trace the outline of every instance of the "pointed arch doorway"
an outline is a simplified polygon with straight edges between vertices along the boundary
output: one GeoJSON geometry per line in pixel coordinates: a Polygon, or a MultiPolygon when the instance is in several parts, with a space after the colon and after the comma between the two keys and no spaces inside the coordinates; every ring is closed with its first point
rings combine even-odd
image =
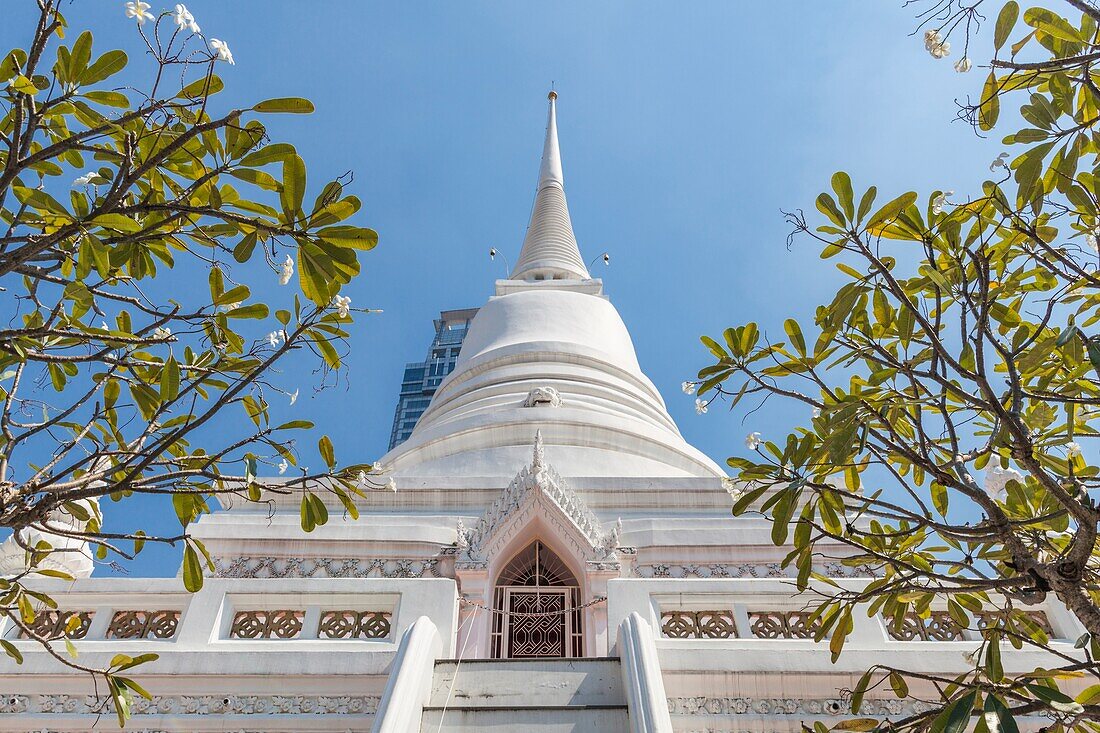
{"type": "Polygon", "coordinates": [[[562,560],[541,541],[536,540],[515,555],[499,573],[494,590],[494,612],[492,618],[491,650],[493,658],[558,658],[583,656],[582,612],[579,606],[580,587],[576,577],[562,560]]]}

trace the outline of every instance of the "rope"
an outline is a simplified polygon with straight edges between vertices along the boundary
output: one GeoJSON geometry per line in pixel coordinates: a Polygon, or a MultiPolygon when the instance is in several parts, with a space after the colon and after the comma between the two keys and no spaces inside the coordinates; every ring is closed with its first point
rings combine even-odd
{"type": "Polygon", "coordinates": [[[460,602],[464,604],[490,613],[514,617],[535,618],[543,618],[563,615],[597,605],[606,601],[607,597],[599,597],[595,598],[591,601],[581,605],[569,607],[561,610],[542,612],[522,612],[506,611],[501,609],[489,608],[475,602],[460,597],[460,602]]]}
{"type": "MultiPolygon", "coordinates": [[[[460,666],[465,652],[466,645],[469,640],[470,634],[466,634],[456,659],[455,670],[448,692],[443,704],[437,733],[440,733],[445,719],[445,715],[456,684],[460,666]]],[[[460,635],[465,624],[470,622],[477,616],[477,607],[474,611],[459,627],[458,632],[460,635]]]]}

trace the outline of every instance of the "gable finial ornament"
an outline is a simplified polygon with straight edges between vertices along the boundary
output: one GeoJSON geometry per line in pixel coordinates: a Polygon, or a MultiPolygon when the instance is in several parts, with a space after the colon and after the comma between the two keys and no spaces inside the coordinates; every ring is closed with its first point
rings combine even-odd
{"type": "Polygon", "coordinates": [[[522,468],[503,492],[485,511],[473,528],[467,529],[459,523],[460,534],[456,544],[456,567],[487,567],[489,559],[498,552],[531,521],[540,515],[560,539],[571,544],[578,555],[587,563],[618,564],[617,550],[622,529],[621,519],[606,533],[600,521],[583,500],[546,460],[541,430],[537,430],[534,439],[531,464],[522,468]]]}

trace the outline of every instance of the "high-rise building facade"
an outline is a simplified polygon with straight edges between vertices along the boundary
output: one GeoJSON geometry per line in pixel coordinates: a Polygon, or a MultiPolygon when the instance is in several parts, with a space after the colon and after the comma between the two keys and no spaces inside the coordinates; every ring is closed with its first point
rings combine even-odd
{"type": "Polygon", "coordinates": [[[470,322],[477,313],[477,308],[442,311],[439,318],[434,321],[435,333],[425,361],[406,363],[390,437],[388,449],[392,449],[406,440],[411,434],[418,420],[427,408],[433,395],[441,382],[454,368],[470,322]]]}

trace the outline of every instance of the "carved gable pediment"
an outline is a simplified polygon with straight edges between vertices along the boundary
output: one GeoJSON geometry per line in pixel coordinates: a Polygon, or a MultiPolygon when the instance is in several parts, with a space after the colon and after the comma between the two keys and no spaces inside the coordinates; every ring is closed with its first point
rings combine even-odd
{"type": "Polygon", "coordinates": [[[497,499],[485,511],[474,527],[468,529],[460,524],[458,530],[456,566],[484,567],[526,527],[533,522],[539,521],[551,529],[557,539],[570,546],[577,556],[587,563],[618,564],[617,551],[621,530],[621,521],[610,531],[604,531],[598,518],[568,483],[545,459],[540,432],[536,432],[532,463],[521,470],[497,499]]]}

